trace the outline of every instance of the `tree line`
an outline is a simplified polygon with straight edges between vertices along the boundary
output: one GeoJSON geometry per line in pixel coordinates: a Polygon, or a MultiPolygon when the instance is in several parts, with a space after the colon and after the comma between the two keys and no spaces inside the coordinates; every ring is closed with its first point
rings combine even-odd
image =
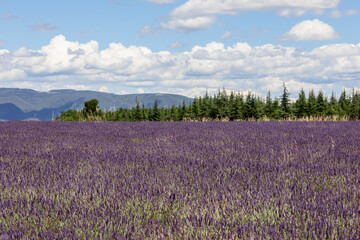
{"type": "Polygon", "coordinates": [[[84,108],[79,111],[71,109],[63,112],[55,119],[61,121],[196,121],[219,120],[295,120],[306,119],[329,120],[360,120],[360,93],[354,90],[350,95],[344,89],[338,99],[333,92],[329,98],[321,90],[316,94],[313,89],[307,93],[302,89],[298,95],[297,101],[291,101],[288,91],[284,83],[282,96],[273,98],[269,91],[265,99],[260,97],[251,92],[245,94],[231,92],[229,95],[225,89],[211,96],[207,93],[202,97],[195,97],[191,103],[187,105],[183,101],[183,104],[178,106],[173,105],[171,108],[160,108],[156,99],[153,107],[146,108],[138,103],[132,109],[120,108],[114,111],[103,111],[98,108],[98,102],[95,98],[85,103],[84,108]]]}

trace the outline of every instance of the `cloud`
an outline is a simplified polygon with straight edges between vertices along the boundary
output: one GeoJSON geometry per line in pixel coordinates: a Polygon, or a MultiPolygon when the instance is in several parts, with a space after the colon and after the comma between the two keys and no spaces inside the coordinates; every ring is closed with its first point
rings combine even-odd
{"type": "Polygon", "coordinates": [[[110,89],[106,86],[101,86],[98,91],[103,92],[108,92],[109,90],[110,89]]]}
{"type": "Polygon", "coordinates": [[[10,13],[7,13],[2,15],[2,20],[19,20],[20,18],[19,17],[14,15],[10,13]]]}
{"type": "Polygon", "coordinates": [[[344,16],[354,16],[359,14],[359,11],[356,9],[349,9],[344,12],[344,13],[338,10],[335,10],[331,11],[330,15],[329,16],[333,18],[340,18],[344,16]]]}
{"type": "Polygon", "coordinates": [[[313,19],[315,20],[305,20],[302,22],[297,24],[293,27],[292,27],[290,31],[284,34],[282,38],[279,40],[284,41],[319,41],[330,40],[334,39],[339,38],[339,34],[337,34],[333,27],[317,19],[313,19]]]}
{"type": "Polygon", "coordinates": [[[59,28],[50,24],[46,23],[39,22],[29,26],[32,31],[37,32],[48,32],[56,30],[60,29],[59,28]]]}
{"type": "Polygon", "coordinates": [[[208,28],[216,19],[216,15],[227,14],[234,15],[242,12],[254,10],[257,11],[268,11],[275,10],[280,16],[301,16],[310,11],[316,11],[318,12],[324,9],[336,8],[341,0],[314,0],[310,1],[296,0],[248,0],[189,0],[172,11],[168,15],[161,23],[161,27],[186,32],[188,32],[200,30],[208,28]]]}
{"type": "Polygon", "coordinates": [[[280,95],[282,82],[286,83],[290,92],[297,92],[301,87],[319,89],[330,92],[334,90],[340,92],[343,87],[351,88],[359,85],[360,73],[360,44],[337,44],[325,45],[310,51],[270,44],[259,46],[251,46],[246,43],[240,43],[227,47],[221,42],[212,42],[202,46],[194,46],[191,50],[173,53],[167,51],[153,52],[148,47],[134,46],[125,46],[120,43],[112,43],[105,49],[99,51],[99,44],[95,41],[84,43],[68,41],[64,36],[60,35],[53,38],[50,43],[36,50],[21,48],[16,51],[0,50],[0,87],[29,87],[43,91],[62,88],[69,88],[99,90],[115,92],[125,91],[132,94],[141,88],[145,92],[162,92],[183,93],[193,96],[202,94],[205,89],[219,89],[223,87],[239,91],[245,91],[249,89],[265,94],[270,89],[274,95],[280,95]]]}
{"type": "Polygon", "coordinates": [[[228,39],[232,37],[232,33],[230,31],[226,31],[221,37],[221,39],[228,39]]]}
{"type": "Polygon", "coordinates": [[[142,89],[142,88],[138,88],[137,91],[137,93],[142,94],[146,92],[142,89]]]}
{"type": "Polygon", "coordinates": [[[348,10],[347,10],[345,14],[347,15],[345,16],[352,16],[359,15],[360,11],[359,13],[359,10],[355,9],[350,9],[348,10]]]}
{"type": "Polygon", "coordinates": [[[184,48],[184,44],[181,42],[179,41],[177,41],[173,43],[168,46],[168,48],[173,49],[180,49],[184,48]]]}
{"type": "Polygon", "coordinates": [[[333,18],[341,18],[343,15],[344,14],[340,11],[338,10],[334,10],[330,13],[330,17],[333,18]]]}
{"type": "MultiPolygon", "coordinates": [[[[0,39],[0,47],[4,46],[6,43],[4,40],[0,39]]],[[[1,55],[1,51],[0,53],[1,55]]]]}
{"type": "Polygon", "coordinates": [[[138,38],[139,37],[140,37],[148,35],[156,35],[160,33],[160,29],[150,25],[148,25],[144,27],[137,33],[138,38]]]}
{"type": "Polygon", "coordinates": [[[161,26],[162,28],[176,30],[181,31],[186,33],[207,29],[210,25],[216,21],[216,18],[213,16],[196,16],[198,17],[193,17],[181,19],[176,19],[170,18],[166,21],[161,22],[161,26]]]}

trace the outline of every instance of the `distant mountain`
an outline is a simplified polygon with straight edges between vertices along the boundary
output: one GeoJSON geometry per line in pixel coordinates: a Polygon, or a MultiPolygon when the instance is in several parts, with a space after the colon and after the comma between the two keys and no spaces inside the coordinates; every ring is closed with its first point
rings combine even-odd
{"type": "Polygon", "coordinates": [[[112,110],[120,108],[133,108],[136,104],[136,98],[140,105],[144,104],[147,107],[152,107],[156,99],[158,100],[159,107],[170,107],[175,104],[177,106],[183,104],[183,100],[188,105],[193,99],[184,96],[172,94],[154,94],[150,93],[146,94],[133,94],[119,95],[115,94],[92,91],[60,90],[54,90],[47,92],[40,92],[28,89],[6,88],[0,88],[0,120],[39,120],[48,121],[59,115],[62,110],[72,109],[81,110],[84,106],[84,102],[93,99],[98,99],[101,110],[112,110]]]}

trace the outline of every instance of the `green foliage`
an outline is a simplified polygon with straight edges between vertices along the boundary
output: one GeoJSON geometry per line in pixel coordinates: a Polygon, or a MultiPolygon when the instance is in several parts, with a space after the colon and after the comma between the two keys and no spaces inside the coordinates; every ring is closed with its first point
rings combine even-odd
{"type": "Polygon", "coordinates": [[[289,103],[290,105],[289,95],[288,91],[285,85],[285,83],[283,83],[283,93],[281,97],[281,103],[282,117],[284,118],[288,118],[290,115],[290,108],[289,103]]]}
{"type": "Polygon", "coordinates": [[[92,115],[90,114],[95,114],[97,112],[98,108],[98,103],[99,103],[97,99],[92,99],[84,103],[84,110],[87,114],[92,115]]]}
{"type": "Polygon", "coordinates": [[[322,91],[321,90],[318,94],[316,101],[316,111],[318,116],[324,116],[326,112],[327,104],[326,100],[325,99],[322,91]]]}
{"type": "Polygon", "coordinates": [[[149,116],[149,120],[152,121],[160,121],[161,119],[161,114],[158,106],[158,102],[157,99],[156,99],[152,110],[150,115],[149,116]]]}
{"type": "Polygon", "coordinates": [[[307,103],[307,114],[309,117],[312,116],[317,116],[316,107],[316,97],[314,91],[315,90],[311,90],[309,93],[309,95],[307,103]]]}
{"type": "Polygon", "coordinates": [[[134,121],[139,121],[144,120],[143,113],[138,103],[137,102],[135,109],[132,111],[134,112],[133,117],[134,121]]]}
{"type": "Polygon", "coordinates": [[[304,90],[302,88],[299,94],[299,96],[295,104],[295,114],[297,118],[301,118],[306,116],[307,115],[306,111],[307,105],[307,101],[304,90]]]}
{"type": "Polygon", "coordinates": [[[156,99],[152,108],[145,108],[143,103],[141,108],[138,102],[135,107],[128,109],[121,108],[114,111],[106,111],[98,110],[98,101],[94,99],[84,103],[85,108],[79,111],[71,110],[63,111],[55,120],[64,121],[189,121],[228,120],[232,121],[241,120],[255,120],[266,119],[271,120],[313,118],[320,119],[343,119],[360,120],[360,93],[354,90],[351,96],[347,95],[344,89],[338,101],[333,92],[329,100],[321,90],[317,96],[312,89],[307,98],[303,89],[299,92],[297,102],[291,102],[289,96],[285,83],[283,86],[283,94],[278,98],[272,98],[269,91],[265,99],[259,97],[249,91],[246,96],[232,92],[229,95],[225,89],[211,96],[207,93],[202,97],[195,97],[192,103],[186,105],[184,100],[182,105],[176,106],[174,105],[170,108],[160,108],[156,99]]]}

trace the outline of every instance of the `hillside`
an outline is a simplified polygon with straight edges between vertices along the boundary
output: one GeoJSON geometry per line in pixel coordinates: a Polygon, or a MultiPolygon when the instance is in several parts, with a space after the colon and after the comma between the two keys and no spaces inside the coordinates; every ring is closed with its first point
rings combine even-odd
{"type": "Polygon", "coordinates": [[[136,97],[140,105],[144,104],[147,107],[151,107],[157,98],[159,107],[170,107],[174,104],[179,106],[184,100],[187,105],[192,99],[184,96],[173,94],[148,93],[144,94],[132,94],[120,95],[108,93],[92,91],[60,90],[54,90],[47,92],[41,92],[29,89],[5,88],[0,88],[0,120],[25,120],[29,119],[46,121],[54,118],[62,111],[69,109],[74,109],[79,110],[84,107],[84,102],[94,98],[99,100],[99,105],[102,110],[112,110],[120,108],[131,108],[136,105],[136,97]]]}

